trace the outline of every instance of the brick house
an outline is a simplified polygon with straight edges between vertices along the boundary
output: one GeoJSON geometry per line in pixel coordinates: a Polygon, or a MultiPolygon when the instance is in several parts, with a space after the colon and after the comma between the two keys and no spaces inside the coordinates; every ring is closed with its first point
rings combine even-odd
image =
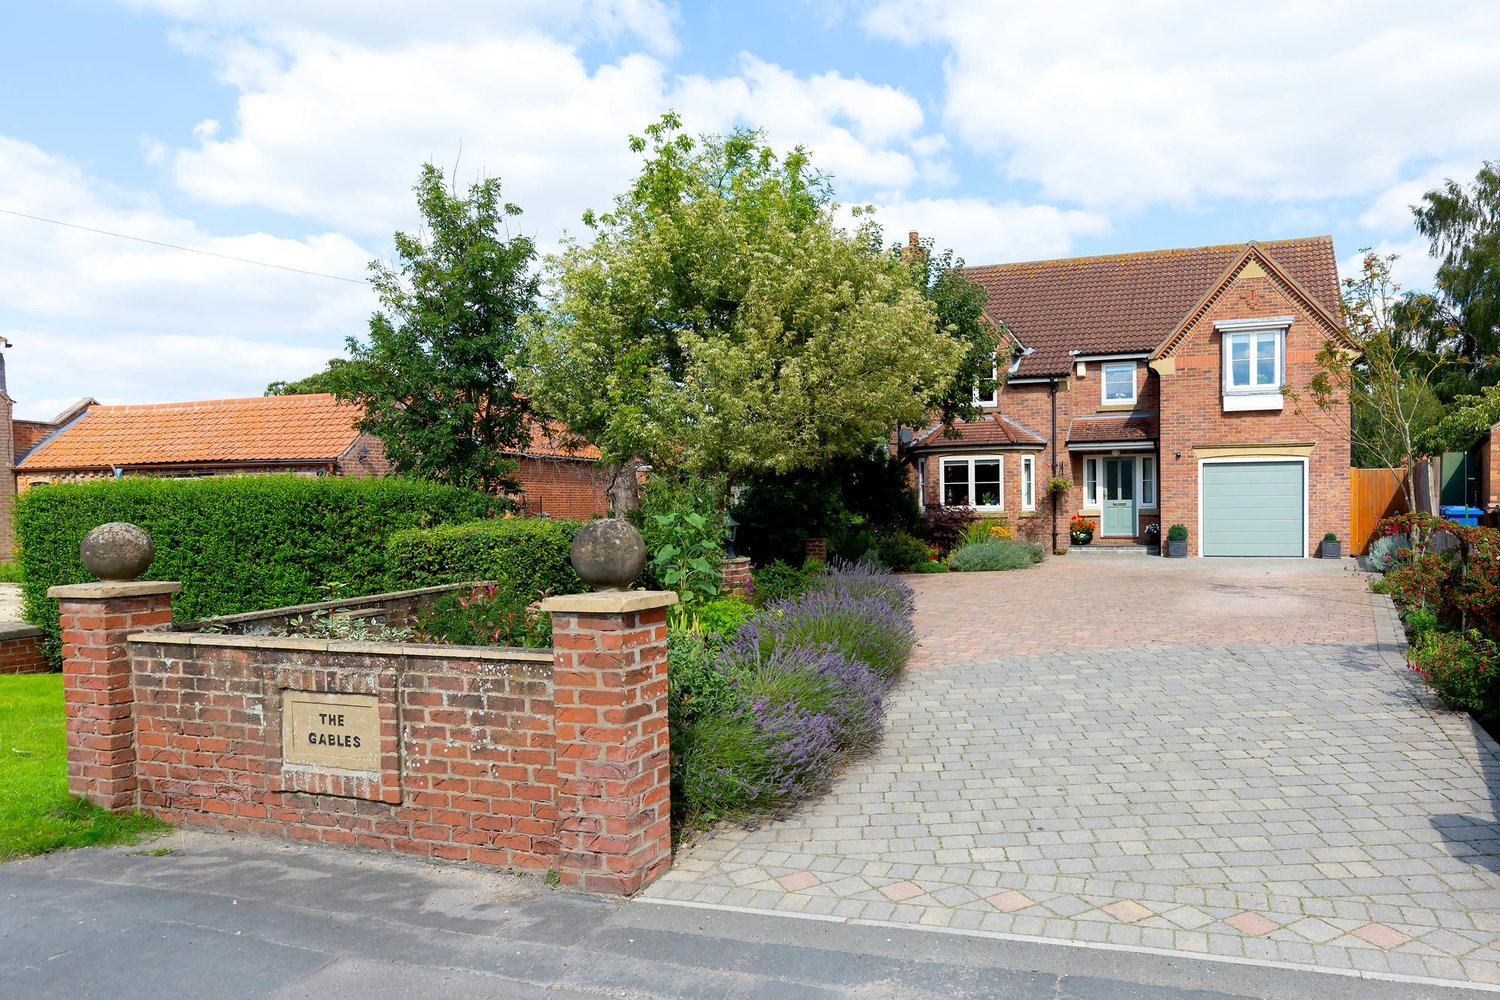
{"type": "MultiPolygon", "coordinates": [[[[13,441],[41,438],[11,463],[13,495],[39,485],[131,476],[197,477],[219,475],[272,474],[375,476],[388,474],[390,468],[380,439],[355,427],[357,410],[326,393],[140,405],[106,406],[89,399],[36,431],[13,420],[13,441]]],[[[551,430],[538,427],[527,450],[514,455],[520,487],[517,497],[528,513],[585,518],[607,513],[604,474],[593,452],[565,447],[551,430]]],[[[12,529],[9,504],[5,506],[3,528],[8,538],[12,529]]]]}
{"type": "Polygon", "coordinates": [[[1082,512],[1098,522],[1093,545],[1137,545],[1151,542],[1148,525],[1187,525],[1190,555],[1303,557],[1315,552],[1324,533],[1348,534],[1350,445],[1347,414],[1313,419],[1298,414],[1282,388],[1302,389],[1314,373],[1315,355],[1330,339],[1350,347],[1339,320],[1339,285],[1331,237],[1322,237],[966,268],[966,274],[988,292],[987,315],[1007,328],[1017,353],[1010,370],[975,389],[982,416],[957,425],[953,438],[936,425],[902,435],[923,505],[971,506],[982,513],[1005,514],[1024,538],[1067,546],[1069,517],[1082,512]],[[1072,483],[1053,511],[1046,484],[1053,474],[1072,483]]]}

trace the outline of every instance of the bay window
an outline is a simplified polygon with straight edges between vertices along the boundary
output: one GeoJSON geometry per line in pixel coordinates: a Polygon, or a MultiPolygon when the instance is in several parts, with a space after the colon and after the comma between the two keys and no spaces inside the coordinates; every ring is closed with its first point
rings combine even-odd
{"type": "Polygon", "coordinates": [[[946,506],[993,510],[1003,510],[1003,457],[996,455],[980,455],[969,457],[944,457],[941,461],[942,503],[946,506]]]}

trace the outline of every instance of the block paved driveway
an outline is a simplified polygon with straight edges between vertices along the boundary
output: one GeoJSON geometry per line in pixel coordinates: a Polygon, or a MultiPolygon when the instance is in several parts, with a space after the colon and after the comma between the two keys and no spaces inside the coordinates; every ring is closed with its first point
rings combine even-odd
{"type": "Polygon", "coordinates": [[[1154,950],[1426,980],[1500,984],[1500,831],[1493,794],[1500,786],[1497,747],[1463,716],[1436,710],[1405,666],[1399,629],[1388,600],[1367,593],[1367,578],[1346,562],[1073,557],[1026,571],[916,578],[920,643],[912,667],[889,699],[887,739],[838,778],[827,796],[754,830],[724,826],[679,852],[674,869],[645,893],[648,899],[1154,950]]]}

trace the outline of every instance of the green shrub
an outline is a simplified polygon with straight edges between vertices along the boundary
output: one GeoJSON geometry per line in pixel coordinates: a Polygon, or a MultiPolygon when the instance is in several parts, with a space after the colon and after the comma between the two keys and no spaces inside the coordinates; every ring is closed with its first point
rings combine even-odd
{"type": "Polygon", "coordinates": [[[656,474],[646,480],[639,509],[629,515],[643,536],[647,551],[647,563],[642,583],[652,588],[677,591],[685,604],[710,599],[720,592],[719,564],[724,558],[728,527],[722,505],[728,492],[724,477],[656,474]]]}
{"type": "Polygon", "coordinates": [[[1000,571],[1025,568],[1040,563],[1043,558],[1043,548],[1036,544],[1004,540],[996,540],[966,545],[953,552],[949,559],[949,568],[956,572],[1000,571]]]}
{"type": "Polygon", "coordinates": [[[688,613],[690,630],[713,641],[732,636],[739,627],[754,614],[755,608],[746,599],[733,595],[726,595],[709,601],[701,602],[688,613]]]}
{"type": "Polygon", "coordinates": [[[798,595],[806,589],[811,579],[821,568],[820,564],[805,564],[801,566],[794,566],[780,560],[776,560],[766,565],[753,569],[752,574],[754,602],[760,606],[798,595]]]}
{"type": "Polygon", "coordinates": [[[545,648],[551,645],[550,616],[536,607],[540,595],[502,584],[483,584],[463,593],[449,593],[435,601],[432,607],[418,617],[415,630],[417,641],[461,645],[545,648]]]}
{"type": "Polygon", "coordinates": [[[1414,637],[1420,637],[1430,632],[1438,630],[1440,623],[1437,613],[1424,606],[1419,606],[1408,609],[1403,615],[1404,620],[1414,637]]]}
{"type": "Polygon", "coordinates": [[[1403,560],[1399,557],[1398,552],[1408,549],[1411,543],[1405,535],[1387,535],[1376,539],[1369,547],[1367,555],[1367,562],[1370,568],[1378,572],[1385,573],[1399,566],[1403,560]]]}
{"type": "Polygon", "coordinates": [[[1325,533],[1323,537],[1323,542],[1334,542],[1338,541],[1338,535],[1334,532],[1330,531],[1325,533]]]}
{"type": "Polygon", "coordinates": [[[1495,644],[1473,633],[1467,635],[1433,631],[1420,636],[1409,652],[1409,666],[1420,674],[1445,707],[1472,712],[1481,719],[1495,719],[1500,705],[1500,651],[1495,644]]]}
{"type": "Polygon", "coordinates": [[[386,543],[387,589],[397,590],[481,580],[493,581],[530,600],[545,592],[553,594],[577,593],[584,589],[569,560],[572,541],[580,522],[545,518],[506,518],[393,533],[386,543]]]}
{"type": "Polygon", "coordinates": [[[1185,525],[1179,523],[1169,526],[1167,534],[1167,540],[1174,542],[1185,542],[1188,538],[1188,531],[1185,525]]]}
{"type": "Polygon", "coordinates": [[[0,562],[0,583],[18,584],[22,582],[22,569],[18,560],[0,562]]]}
{"type": "Polygon", "coordinates": [[[79,558],[79,544],[89,530],[109,521],[137,523],[153,537],[156,554],[147,577],[183,583],[174,605],[180,620],[315,602],[325,584],[340,583],[351,597],[385,590],[387,562],[386,538],[398,530],[487,517],[504,505],[486,494],[423,482],[389,478],[356,479],[292,476],[234,476],[185,480],[137,478],[51,486],[26,492],[16,500],[16,530],[21,556],[26,619],[48,631],[48,653],[56,663],[60,655],[56,603],[45,596],[48,587],[91,581],[79,558]]]}
{"type": "Polygon", "coordinates": [[[875,550],[882,562],[891,569],[900,572],[909,571],[918,564],[930,560],[929,545],[905,532],[897,532],[892,534],[876,537],[875,550]]]}
{"type": "Polygon", "coordinates": [[[949,571],[949,567],[945,562],[932,560],[928,560],[913,567],[913,572],[925,574],[945,573],[949,571]]]}

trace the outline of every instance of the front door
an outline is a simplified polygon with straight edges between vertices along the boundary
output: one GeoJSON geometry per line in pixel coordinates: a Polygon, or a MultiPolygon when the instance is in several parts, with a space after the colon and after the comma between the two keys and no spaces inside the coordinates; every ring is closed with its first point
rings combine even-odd
{"type": "Polygon", "coordinates": [[[1106,537],[1134,537],[1137,533],[1137,523],[1135,499],[1135,458],[1106,458],[1103,463],[1104,473],[1101,534],[1106,537]]]}

